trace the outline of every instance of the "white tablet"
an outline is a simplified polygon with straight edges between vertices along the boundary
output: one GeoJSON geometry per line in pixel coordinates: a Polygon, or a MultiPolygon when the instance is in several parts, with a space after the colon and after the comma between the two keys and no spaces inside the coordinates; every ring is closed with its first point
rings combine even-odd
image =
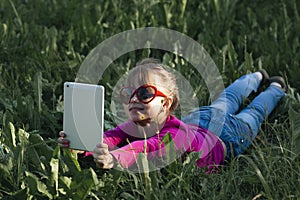
{"type": "Polygon", "coordinates": [[[64,85],[64,106],[63,129],[67,138],[70,142],[69,147],[73,149],[88,151],[93,151],[97,144],[102,142],[103,136],[104,112],[104,87],[99,85],[85,84],[81,83],[69,82],[65,82],[64,85]]]}

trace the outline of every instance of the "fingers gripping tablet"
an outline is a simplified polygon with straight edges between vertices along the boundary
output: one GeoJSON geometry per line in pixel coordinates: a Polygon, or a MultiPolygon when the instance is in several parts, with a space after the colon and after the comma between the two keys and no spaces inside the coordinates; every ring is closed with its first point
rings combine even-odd
{"type": "Polygon", "coordinates": [[[73,149],[83,150],[88,151],[93,151],[97,144],[102,142],[103,136],[104,109],[104,87],[99,85],[85,84],[84,83],[66,82],[64,85],[64,110],[63,125],[63,129],[66,135],[70,142],[69,147],[73,149]]]}

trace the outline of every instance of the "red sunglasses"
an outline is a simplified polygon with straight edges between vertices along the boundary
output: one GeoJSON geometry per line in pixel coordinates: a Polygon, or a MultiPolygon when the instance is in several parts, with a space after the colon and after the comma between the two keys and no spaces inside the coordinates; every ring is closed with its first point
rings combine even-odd
{"type": "Polygon", "coordinates": [[[157,96],[167,97],[167,96],[158,90],[155,86],[149,85],[143,85],[135,89],[131,87],[123,87],[120,91],[120,101],[125,104],[129,104],[130,100],[132,99],[134,95],[136,95],[138,100],[142,103],[144,104],[148,104],[149,103],[157,96]]]}

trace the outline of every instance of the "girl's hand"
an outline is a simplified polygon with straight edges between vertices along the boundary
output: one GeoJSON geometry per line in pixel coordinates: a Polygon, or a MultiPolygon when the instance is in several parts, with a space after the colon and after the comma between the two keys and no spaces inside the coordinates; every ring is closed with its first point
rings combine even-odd
{"type": "Polygon", "coordinates": [[[109,153],[108,146],[108,145],[104,143],[99,143],[101,144],[97,144],[96,147],[93,152],[94,161],[95,161],[97,167],[105,169],[109,169],[113,168],[115,164],[115,160],[113,156],[109,153]]]}
{"type": "MultiPolygon", "coordinates": [[[[64,131],[60,131],[59,134],[60,137],[57,139],[58,146],[65,148],[69,148],[69,144],[71,142],[67,139],[66,138],[66,133],[65,135],[64,131]]],[[[82,151],[77,150],[76,152],[79,154],[82,154],[86,152],[82,151]]],[[[73,149],[71,149],[71,152],[73,152],[73,149]]]]}
{"type": "Polygon", "coordinates": [[[59,138],[57,140],[58,146],[65,148],[69,148],[69,145],[70,141],[64,137],[66,137],[66,134],[62,131],[60,131],[59,134],[59,138]]]}

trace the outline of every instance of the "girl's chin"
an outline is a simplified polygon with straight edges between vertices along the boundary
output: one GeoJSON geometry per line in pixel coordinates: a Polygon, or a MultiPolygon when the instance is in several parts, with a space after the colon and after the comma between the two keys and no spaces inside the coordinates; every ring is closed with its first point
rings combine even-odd
{"type": "Polygon", "coordinates": [[[150,126],[151,124],[151,119],[146,119],[144,120],[135,121],[133,122],[137,124],[138,125],[146,127],[144,126],[150,126]]]}
{"type": "Polygon", "coordinates": [[[133,122],[138,124],[142,126],[147,126],[145,125],[150,124],[151,120],[151,119],[143,115],[139,115],[141,116],[135,116],[133,117],[132,115],[131,119],[133,122]]]}
{"type": "Polygon", "coordinates": [[[147,120],[149,120],[149,118],[147,117],[131,117],[131,120],[135,122],[147,120]]]}

